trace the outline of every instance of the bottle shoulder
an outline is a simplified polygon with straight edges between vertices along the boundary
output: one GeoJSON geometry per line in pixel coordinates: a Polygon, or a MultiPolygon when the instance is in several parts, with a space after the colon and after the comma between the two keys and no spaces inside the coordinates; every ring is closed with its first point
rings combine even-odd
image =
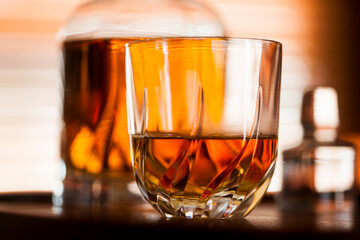
{"type": "Polygon", "coordinates": [[[225,31],[223,25],[218,16],[211,8],[199,1],[195,0],[185,0],[181,1],[175,0],[103,0],[89,2],[82,5],[76,10],[58,34],[58,38],[65,39],[98,38],[121,37],[162,37],[166,36],[170,37],[175,36],[223,36],[225,31]]]}
{"type": "Polygon", "coordinates": [[[356,152],[355,148],[353,144],[349,142],[341,140],[337,140],[330,142],[320,142],[316,141],[313,139],[304,139],[298,146],[288,149],[284,150],[283,153],[283,158],[285,159],[303,156],[310,156],[316,154],[316,152],[330,152],[335,154],[336,153],[349,153],[349,152],[354,154],[356,152]]]}

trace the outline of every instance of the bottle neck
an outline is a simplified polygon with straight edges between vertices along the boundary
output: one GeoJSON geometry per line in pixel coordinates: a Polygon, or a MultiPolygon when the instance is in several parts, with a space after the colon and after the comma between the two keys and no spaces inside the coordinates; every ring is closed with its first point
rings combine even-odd
{"type": "Polygon", "coordinates": [[[331,142],[335,141],[338,137],[338,129],[336,128],[321,128],[305,127],[304,125],[304,139],[312,139],[319,142],[331,142]]]}

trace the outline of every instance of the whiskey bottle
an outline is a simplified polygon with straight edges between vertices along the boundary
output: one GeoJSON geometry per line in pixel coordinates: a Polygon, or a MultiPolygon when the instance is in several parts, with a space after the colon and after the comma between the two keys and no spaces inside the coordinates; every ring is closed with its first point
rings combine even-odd
{"type": "Polygon", "coordinates": [[[217,15],[209,6],[198,0],[96,0],[87,2],[78,7],[71,17],[59,32],[58,37],[62,52],[61,66],[62,82],[60,91],[62,96],[61,146],[58,176],[53,193],[53,205],[63,207],[90,207],[113,208],[123,201],[137,199],[138,194],[134,181],[130,157],[130,148],[127,121],[125,91],[125,44],[132,41],[148,38],[171,37],[199,37],[214,36],[219,37],[224,35],[224,29],[217,15]]]}
{"type": "Polygon", "coordinates": [[[302,143],[296,147],[283,152],[283,181],[282,190],[278,198],[279,205],[282,210],[296,212],[321,212],[346,211],[353,207],[354,188],[355,150],[352,144],[338,139],[338,129],[340,124],[338,110],[337,92],[334,88],[322,86],[317,86],[306,90],[303,97],[301,121],[304,131],[304,137],[302,143]]]}

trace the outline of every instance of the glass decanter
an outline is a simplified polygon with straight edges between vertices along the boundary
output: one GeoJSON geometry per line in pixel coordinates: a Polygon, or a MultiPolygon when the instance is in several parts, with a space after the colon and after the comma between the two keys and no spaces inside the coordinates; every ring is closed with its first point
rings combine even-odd
{"type": "Polygon", "coordinates": [[[58,37],[62,47],[62,80],[63,108],[61,142],[61,163],[59,181],[54,189],[53,202],[55,206],[94,206],[109,207],[116,206],[120,201],[137,199],[138,196],[131,169],[129,138],[127,127],[125,88],[125,65],[124,46],[127,42],[149,38],[185,36],[224,36],[224,28],[215,12],[202,2],[195,0],[99,0],[86,3],[78,8],[70,19],[60,31],[58,37]]]}
{"type": "Polygon", "coordinates": [[[278,198],[280,207],[285,211],[298,212],[329,212],[348,211],[353,207],[354,187],[355,148],[352,144],[338,139],[338,128],[340,124],[338,110],[337,92],[334,88],[322,86],[318,86],[305,91],[303,99],[301,120],[304,130],[304,138],[301,144],[295,148],[289,149],[283,152],[283,183],[282,190],[278,198]]]}

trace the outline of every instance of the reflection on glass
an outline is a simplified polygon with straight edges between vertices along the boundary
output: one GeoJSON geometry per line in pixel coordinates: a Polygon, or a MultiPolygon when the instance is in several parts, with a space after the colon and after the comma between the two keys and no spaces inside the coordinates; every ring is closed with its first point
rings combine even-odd
{"type": "Polygon", "coordinates": [[[315,148],[314,154],[315,158],[314,175],[315,191],[323,193],[331,192],[338,193],[337,196],[335,193],[335,200],[339,199],[341,202],[341,193],[346,191],[352,188],[354,181],[354,158],[355,156],[353,147],[348,146],[322,146],[315,148]]]}

